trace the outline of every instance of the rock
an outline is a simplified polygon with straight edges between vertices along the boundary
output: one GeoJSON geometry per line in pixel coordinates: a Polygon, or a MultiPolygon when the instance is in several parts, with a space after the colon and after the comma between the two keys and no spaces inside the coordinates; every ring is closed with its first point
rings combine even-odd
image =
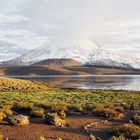
{"type": "Polygon", "coordinates": [[[8,123],[12,124],[13,125],[28,125],[29,123],[29,121],[28,116],[22,115],[16,115],[18,116],[11,115],[13,116],[8,116],[7,119],[8,123]]]}
{"type": "Polygon", "coordinates": [[[0,121],[1,121],[6,118],[6,114],[2,112],[0,112],[0,121]]]}
{"type": "Polygon", "coordinates": [[[46,115],[45,119],[46,117],[46,122],[52,125],[54,125],[60,127],[64,127],[65,125],[65,120],[61,119],[57,114],[58,113],[53,113],[51,114],[50,113],[46,114],[46,115]]]}

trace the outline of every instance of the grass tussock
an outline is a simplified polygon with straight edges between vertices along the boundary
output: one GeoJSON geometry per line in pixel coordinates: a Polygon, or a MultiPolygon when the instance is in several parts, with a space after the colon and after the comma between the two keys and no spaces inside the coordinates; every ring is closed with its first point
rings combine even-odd
{"type": "Polygon", "coordinates": [[[97,116],[102,117],[109,119],[119,119],[123,117],[124,115],[121,109],[115,108],[115,107],[102,104],[94,104],[93,108],[92,113],[97,116]]]}
{"type": "Polygon", "coordinates": [[[39,108],[35,107],[36,108],[33,108],[31,112],[31,116],[34,117],[45,118],[45,112],[43,108],[39,108]]]}
{"type": "Polygon", "coordinates": [[[117,137],[118,136],[113,136],[108,140],[129,140],[127,139],[122,135],[119,136],[117,137]]]}
{"type": "Polygon", "coordinates": [[[127,123],[129,124],[124,124],[116,128],[114,132],[116,136],[121,136],[122,135],[127,139],[136,140],[140,139],[140,127],[136,125],[132,124],[131,124],[127,123]]]}
{"type": "Polygon", "coordinates": [[[139,125],[140,125],[140,115],[137,114],[133,116],[132,119],[131,119],[134,124],[139,125]]]}

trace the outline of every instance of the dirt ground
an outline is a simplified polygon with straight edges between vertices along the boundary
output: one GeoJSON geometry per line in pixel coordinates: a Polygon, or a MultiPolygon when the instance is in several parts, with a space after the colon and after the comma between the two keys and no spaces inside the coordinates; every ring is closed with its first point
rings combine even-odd
{"type": "Polygon", "coordinates": [[[108,140],[113,129],[115,127],[128,121],[128,119],[131,117],[129,112],[129,117],[126,114],[126,116],[123,120],[115,121],[111,121],[103,122],[106,120],[102,118],[98,118],[91,115],[70,115],[66,120],[66,127],[62,128],[57,128],[59,127],[52,126],[45,124],[44,120],[42,119],[31,119],[30,122],[31,122],[30,125],[22,126],[13,126],[5,124],[0,123],[0,131],[4,136],[9,138],[9,140],[39,140],[39,136],[43,136],[47,138],[47,140],[54,139],[60,137],[65,140],[88,140],[89,138],[88,134],[84,131],[83,126],[87,124],[92,122],[96,122],[97,125],[95,126],[90,127],[90,132],[96,136],[104,140],[108,140]]]}

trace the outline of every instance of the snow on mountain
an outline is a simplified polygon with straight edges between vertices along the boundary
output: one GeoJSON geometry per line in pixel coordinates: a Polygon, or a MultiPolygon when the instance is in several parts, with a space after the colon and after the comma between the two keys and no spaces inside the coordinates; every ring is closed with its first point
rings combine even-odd
{"type": "Polygon", "coordinates": [[[42,47],[38,48],[26,54],[9,61],[4,62],[1,64],[6,65],[28,65],[33,64],[40,61],[48,59],[59,59],[64,58],[69,59],[73,59],[82,63],[85,64],[100,66],[110,66],[127,67],[140,68],[140,57],[132,57],[118,54],[108,50],[96,44],[93,44],[93,47],[91,47],[92,49],[87,48],[82,46],[82,47],[78,45],[67,46],[59,45],[51,47],[52,46],[42,47]]]}
{"type": "Polygon", "coordinates": [[[90,53],[89,58],[87,63],[91,65],[104,66],[111,66],[126,67],[140,68],[140,57],[135,57],[123,55],[115,53],[106,49],[102,47],[98,46],[98,48],[95,52],[95,50],[90,53]]]}
{"type": "Polygon", "coordinates": [[[28,65],[33,64],[40,61],[47,59],[60,59],[62,58],[73,59],[80,62],[85,63],[88,61],[87,59],[89,55],[89,52],[85,49],[82,48],[78,46],[71,46],[65,47],[61,46],[58,46],[54,47],[41,47],[29,52],[29,53],[26,54],[9,61],[4,62],[1,64],[6,65],[4,64],[9,65],[28,65]]]}

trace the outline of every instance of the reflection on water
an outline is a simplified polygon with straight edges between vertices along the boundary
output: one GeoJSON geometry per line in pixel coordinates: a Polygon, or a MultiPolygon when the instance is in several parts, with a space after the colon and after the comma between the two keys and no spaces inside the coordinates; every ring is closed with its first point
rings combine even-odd
{"type": "Polygon", "coordinates": [[[122,90],[135,90],[140,91],[140,75],[118,75],[106,76],[108,75],[100,76],[102,75],[94,76],[96,75],[92,76],[66,76],[61,75],[57,76],[43,76],[31,77],[25,76],[17,77],[23,79],[35,80],[49,83],[55,85],[56,87],[63,88],[71,88],[88,89],[105,89],[122,90]]]}

